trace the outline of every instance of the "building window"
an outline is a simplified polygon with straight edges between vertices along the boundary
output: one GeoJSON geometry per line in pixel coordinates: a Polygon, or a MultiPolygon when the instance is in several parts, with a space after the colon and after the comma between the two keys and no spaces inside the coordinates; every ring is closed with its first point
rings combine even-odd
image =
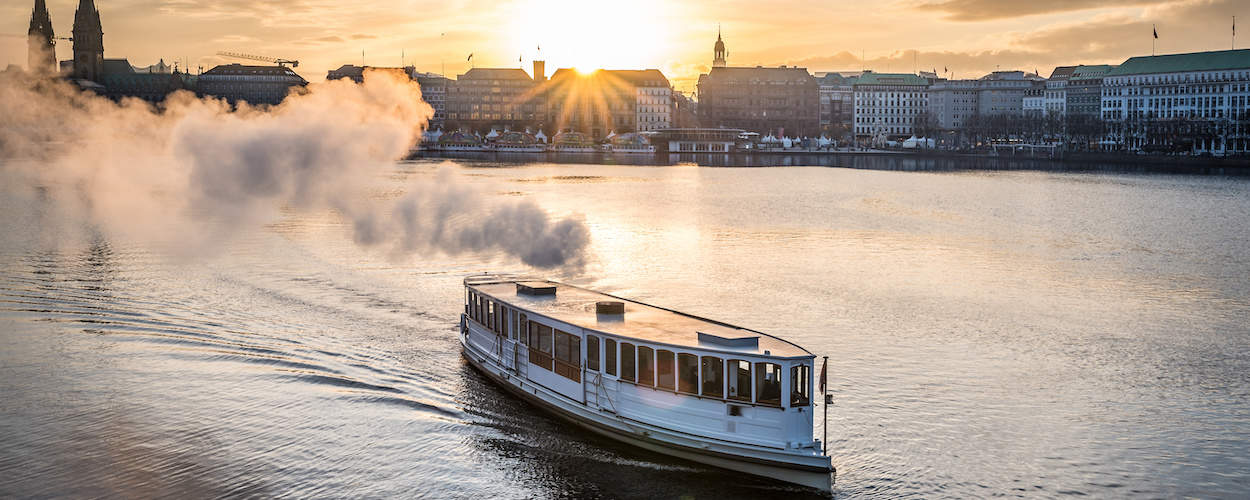
{"type": "Polygon", "coordinates": [[[638,382],[640,385],[655,386],[655,358],[653,349],[646,346],[638,346],[638,351],[637,355],[638,363],[638,382]]]}
{"type": "Polygon", "coordinates": [[[677,357],[677,375],[678,379],[677,390],[685,393],[698,394],[698,378],[699,370],[698,357],[692,354],[680,353],[677,357]]]}
{"type": "Polygon", "coordinates": [[[757,404],[776,406],[781,406],[781,366],[777,364],[761,362],[756,364],[756,400],[757,404]]]}
{"type": "Polygon", "coordinates": [[[635,346],[629,343],[620,343],[620,379],[632,382],[636,382],[635,346]]]}
{"type": "Polygon", "coordinates": [[[751,393],[751,362],[743,360],[729,360],[728,393],[728,398],[731,399],[749,402],[752,400],[751,393]]]}

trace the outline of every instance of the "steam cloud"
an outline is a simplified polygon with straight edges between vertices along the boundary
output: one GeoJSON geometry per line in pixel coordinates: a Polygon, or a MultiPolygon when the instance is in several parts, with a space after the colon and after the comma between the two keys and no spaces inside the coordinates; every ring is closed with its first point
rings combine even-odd
{"type": "MultiPolygon", "coordinates": [[[[381,200],[374,196],[382,180],[415,143],[432,112],[415,83],[385,72],[370,72],[361,86],[349,81],[318,83],[267,111],[246,107],[232,110],[224,102],[180,92],[169,97],[161,111],[133,98],[118,103],[82,92],[65,83],[9,75],[0,82],[0,209],[9,209],[30,204],[51,204],[60,217],[86,221],[112,236],[167,242],[185,248],[209,248],[238,231],[257,228],[280,217],[283,210],[335,210],[350,220],[355,242],[365,246],[389,247],[396,252],[501,252],[534,267],[581,267],[590,233],[579,219],[554,220],[533,202],[498,202],[459,181],[444,168],[434,181],[411,181],[399,199],[381,200]]],[[[53,231],[45,217],[33,231],[53,231]]]]}

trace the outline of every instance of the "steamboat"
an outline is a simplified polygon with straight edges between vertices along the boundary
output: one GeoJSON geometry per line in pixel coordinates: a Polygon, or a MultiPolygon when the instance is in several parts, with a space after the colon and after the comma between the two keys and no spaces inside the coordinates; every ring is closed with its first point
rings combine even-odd
{"type": "Polygon", "coordinates": [[[463,356],[490,379],[521,398],[579,427],[641,448],[729,470],[755,475],[830,492],[836,473],[819,440],[814,438],[813,354],[791,342],[759,332],[558,282],[499,275],[477,275],[464,278],[465,294],[460,329],[463,356]]]}

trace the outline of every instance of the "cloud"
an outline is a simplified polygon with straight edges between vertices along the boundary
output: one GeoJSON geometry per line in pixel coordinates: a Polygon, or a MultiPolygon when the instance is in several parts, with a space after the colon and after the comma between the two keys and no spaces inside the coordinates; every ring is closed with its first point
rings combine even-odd
{"type": "Polygon", "coordinates": [[[349,37],[353,40],[359,40],[374,39],[379,38],[375,35],[370,34],[366,34],[356,33],[358,34],[353,34],[349,37]]]}
{"type": "Polygon", "coordinates": [[[917,8],[926,11],[935,11],[944,13],[946,19],[957,21],[982,21],[1044,14],[1117,7],[1133,7],[1172,2],[1176,0],[1024,0],[940,0],[935,2],[919,4],[917,8]]]}

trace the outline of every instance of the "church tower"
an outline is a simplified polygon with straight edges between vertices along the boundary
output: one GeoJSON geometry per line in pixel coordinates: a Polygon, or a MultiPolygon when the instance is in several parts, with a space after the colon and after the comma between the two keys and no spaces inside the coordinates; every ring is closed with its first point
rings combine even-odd
{"type": "Polygon", "coordinates": [[[73,36],[73,78],[97,81],[103,74],[103,36],[99,13],[94,4],[93,0],[80,0],[77,8],[72,32],[73,36]]]}
{"type": "Polygon", "coordinates": [[[714,45],[714,54],[713,67],[726,67],[726,54],[725,45],[721,37],[720,29],[718,25],[718,38],[714,45]]]}
{"type": "Polygon", "coordinates": [[[32,13],[28,31],[28,54],[27,69],[33,73],[47,73],[55,71],[57,65],[54,44],[54,34],[52,24],[44,0],[36,0],[32,13]]]}

